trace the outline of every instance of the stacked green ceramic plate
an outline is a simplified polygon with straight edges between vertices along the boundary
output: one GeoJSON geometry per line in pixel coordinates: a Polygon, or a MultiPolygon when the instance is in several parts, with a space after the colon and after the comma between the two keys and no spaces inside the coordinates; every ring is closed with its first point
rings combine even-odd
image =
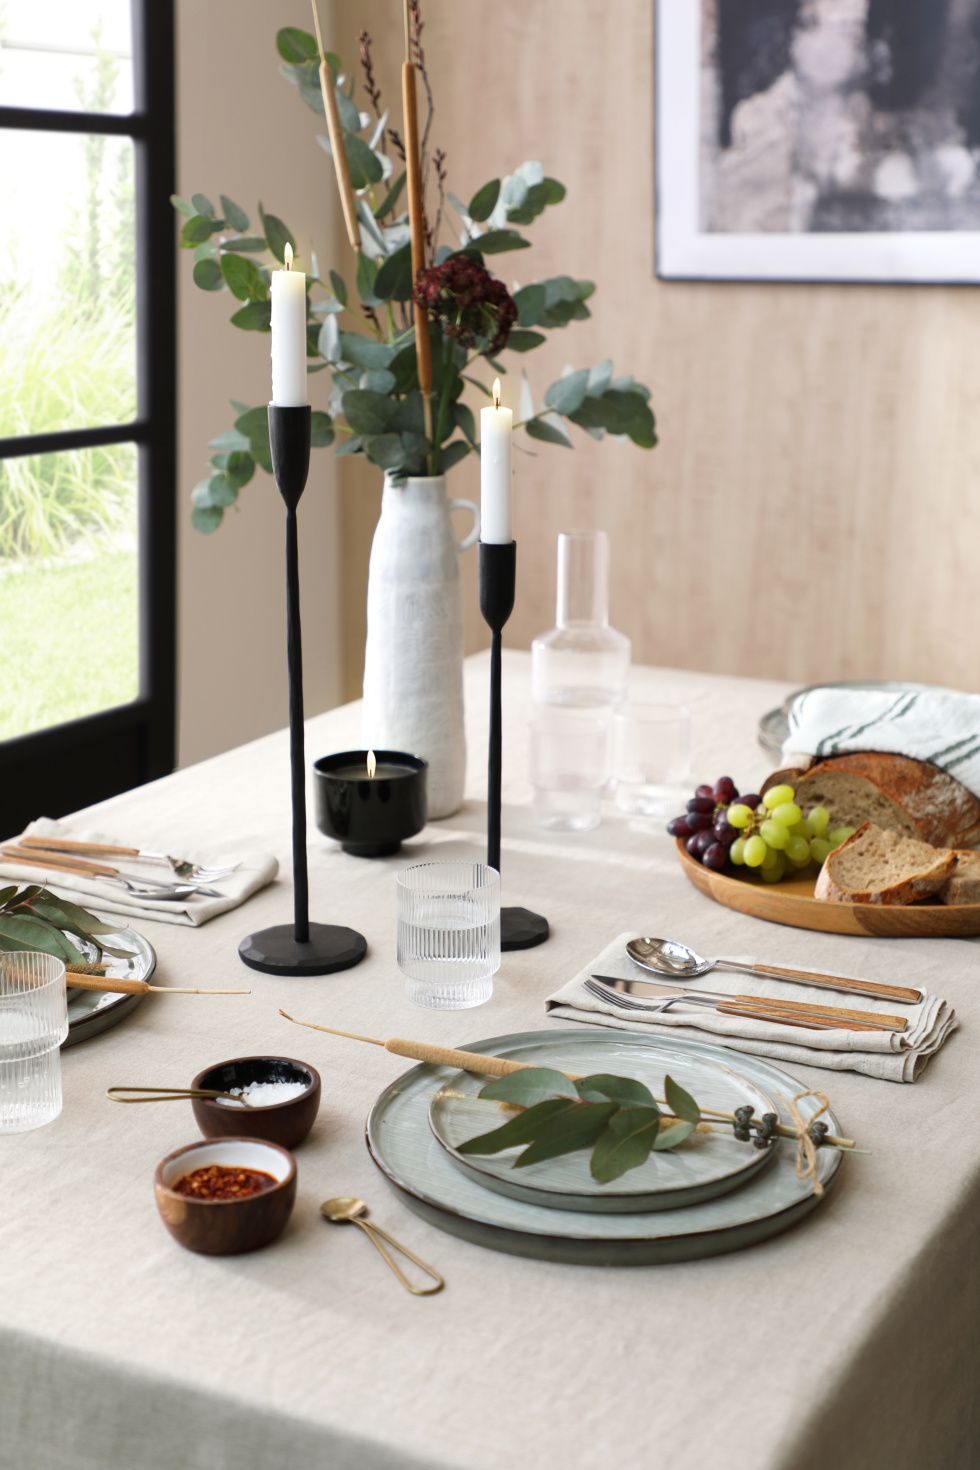
{"type": "MultiPolygon", "coordinates": [[[[652,1155],[646,1164],[605,1187],[592,1181],[585,1152],[513,1170],[517,1150],[483,1158],[459,1153],[460,1143],[495,1124],[486,1114],[491,1105],[476,1098],[485,1080],[469,1073],[420,1065],[390,1086],[378,1099],[368,1119],[368,1142],[373,1158],[409,1208],[448,1232],[495,1249],[542,1259],[598,1264],[649,1264],[690,1259],[734,1250],[770,1238],[809,1212],[819,1202],[810,1185],[796,1178],[794,1145],[785,1140],[764,1151],[735,1142],[729,1133],[701,1134],[676,1151],[652,1155]]],[[[660,1095],[667,1072],[705,1107],[728,1111],[745,1104],[789,1122],[788,1100],[806,1086],[760,1058],[732,1053],[709,1043],[579,1027],[490,1038],[466,1048],[582,1075],[600,1072],[636,1077],[660,1095]]],[[[826,1190],[840,1163],[840,1154],[828,1149],[818,1153],[818,1176],[826,1190]]],[[[817,1108],[811,1099],[800,1104],[805,1118],[817,1108]]]]}

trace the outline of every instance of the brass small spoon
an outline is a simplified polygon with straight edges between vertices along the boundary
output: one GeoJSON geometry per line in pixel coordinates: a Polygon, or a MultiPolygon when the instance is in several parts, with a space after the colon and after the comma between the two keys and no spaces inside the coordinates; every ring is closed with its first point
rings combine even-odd
{"type": "Polygon", "coordinates": [[[239,1104],[245,1108],[254,1106],[242,1095],[220,1090],[208,1089],[124,1086],[118,1085],[106,1089],[106,1097],[117,1103],[134,1104],[169,1101],[191,1098],[226,1099],[230,1102],[239,1104]],[[147,1094],[139,1096],[123,1096],[124,1093],[147,1094]]]}
{"type": "Polygon", "coordinates": [[[380,1227],[359,1217],[367,1215],[367,1205],[361,1200],[354,1197],[337,1197],[323,1202],[320,1207],[321,1214],[332,1223],[354,1223],[362,1229],[406,1290],[415,1295],[435,1294],[444,1287],[444,1280],[436,1271],[380,1227]],[[411,1283],[382,1242],[382,1238],[415,1265],[436,1284],[426,1287],[415,1286],[411,1283]]]}

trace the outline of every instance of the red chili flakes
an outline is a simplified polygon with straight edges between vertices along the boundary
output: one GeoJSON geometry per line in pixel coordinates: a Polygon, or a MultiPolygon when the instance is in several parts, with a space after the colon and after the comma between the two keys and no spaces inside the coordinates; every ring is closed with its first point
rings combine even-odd
{"type": "Polygon", "coordinates": [[[265,1171],[229,1167],[216,1164],[199,1168],[181,1177],[172,1187],[175,1192],[190,1198],[215,1201],[244,1198],[274,1187],[278,1181],[265,1171]]]}

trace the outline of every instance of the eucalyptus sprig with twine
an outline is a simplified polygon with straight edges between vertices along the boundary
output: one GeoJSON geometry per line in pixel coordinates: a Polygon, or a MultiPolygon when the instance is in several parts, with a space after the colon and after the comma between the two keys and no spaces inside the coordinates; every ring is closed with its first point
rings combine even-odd
{"type": "Polygon", "coordinates": [[[55,895],[43,885],[30,884],[20,887],[17,883],[0,889],[0,952],[40,951],[63,961],[69,970],[98,971],[103,953],[119,956],[129,954],[128,950],[115,948],[107,942],[106,936],[117,932],[118,926],[105,923],[85,909],[55,895]]]}

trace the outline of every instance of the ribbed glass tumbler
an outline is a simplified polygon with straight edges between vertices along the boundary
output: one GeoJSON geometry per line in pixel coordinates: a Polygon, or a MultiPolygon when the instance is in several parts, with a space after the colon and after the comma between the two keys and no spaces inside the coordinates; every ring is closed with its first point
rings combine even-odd
{"type": "Polygon", "coordinates": [[[428,862],[410,867],[397,876],[398,909],[397,962],[407,981],[407,997],[417,1005],[439,1009],[471,1008],[491,999],[494,975],[500,966],[500,879],[496,870],[476,861],[428,862]]]}
{"type": "Polygon", "coordinates": [[[27,1131],[53,1121],[62,1111],[60,1048],[68,1033],[66,984],[64,963],[48,954],[27,951],[0,955],[0,1134],[27,1131]]]}

